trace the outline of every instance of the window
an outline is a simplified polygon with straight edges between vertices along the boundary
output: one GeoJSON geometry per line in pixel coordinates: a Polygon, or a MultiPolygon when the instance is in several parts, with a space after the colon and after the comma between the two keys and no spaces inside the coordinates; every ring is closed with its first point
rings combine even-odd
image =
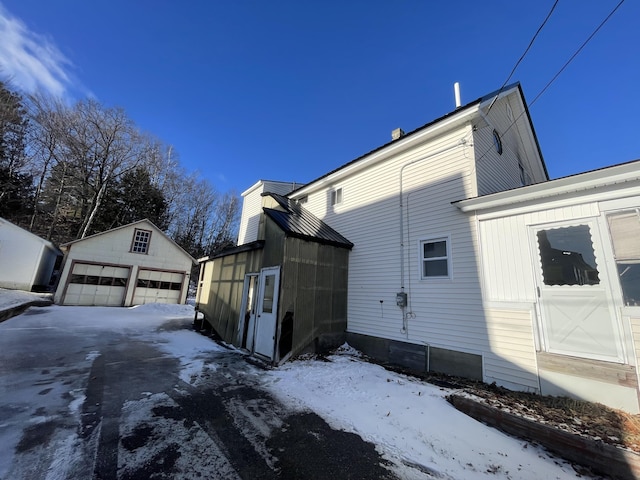
{"type": "Polygon", "coordinates": [[[135,229],[133,243],[131,248],[131,252],[135,253],[139,253],[146,254],[148,250],[149,243],[151,234],[151,231],[138,229],[135,229]]]}
{"type": "Polygon", "coordinates": [[[421,261],[422,265],[421,272],[421,278],[449,278],[449,251],[447,238],[441,238],[421,242],[421,261]]]}
{"type": "Polygon", "coordinates": [[[494,129],[493,132],[493,139],[494,147],[496,151],[501,156],[503,152],[503,148],[502,141],[498,132],[494,129]]]}
{"type": "Polygon", "coordinates": [[[640,306],[640,240],[640,210],[631,210],[608,215],[608,219],[609,229],[613,245],[614,254],[620,283],[623,295],[623,301],[626,306],[640,306]]]}
{"type": "Polygon", "coordinates": [[[549,286],[560,285],[570,286],[575,285],[596,285],[600,283],[589,225],[579,225],[538,231],[537,237],[544,284],[549,286]]]}
{"type": "Polygon", "coordinates": [[[77,284],[93,285],[108,286],[113,286],[122,287],[126,286],[127,278],[123,278],[106,276],[102,276],[79,274],[72,274],[70,279],[70,283],[77,284]]]}
{"type": "Polygon", "coordinates": [[[331,191],[331,205],[337,205],[342,203],[343,197],[343,193],[342,188],[338,188],[331,191]]]}

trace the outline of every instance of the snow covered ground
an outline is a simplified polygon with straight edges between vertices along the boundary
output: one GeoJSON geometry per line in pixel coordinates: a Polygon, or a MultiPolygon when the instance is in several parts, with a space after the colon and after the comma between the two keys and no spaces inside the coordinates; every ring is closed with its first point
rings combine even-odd
{"type": "Polygon", "coordinates": [[[48,300],[52,298],[52,294],[33,293],[24,291],[4,289],[0,288],[0,311],[24,304],[33,301],[44,300],[48,300]]]}
{"type": "MultiPolygon", "coordinates": [[[[446,401],[446,396],[455,391],[438,387],[407,376],[391,372],[363,360],[356,351],[345,345],[336,354],[328,357],[326,361],[310,358],[292,361],[276,369],[264,371],[250,365],[258,385],[267,390],[290,409],[315,412],[334,428],[354,433],[375,444],[382,456],[397,466],[392,469],[400,478],[415,479],[435,478],[456,479],[496,478],[513,479],[566,479],[579,477],[571,465],[528,442],[510,437],[482,424],[459,412],[446,401]]],[[[48,307],[44,313],[31,317],[29,328],[55,328],[99,335],[101,330],[139,336],[153,336],[154,343],[166,356],[180,361],[179,379],[195,388],[220,367],[211,363],[212,353],[225,350],[209,339],[189,330],[168,328],[157,332],[148,327],[162,325],[173,319],[193,318],[193,307],[186,305],[146,305],[132,308],[48,307]]],[[[15,295],[0,289],[0,309],[15,302],[15,295]]],[[[20,316],[0,324],[0,336],[4,328],[20,328],[20,316]]],[[[73,390],[73,398],[84,399],[84,393],[73,390]]],[[[133,416],[135,410],[123,412],[133,416]]],[[[3,395],[11,395],[10,391],[3,390],[3,395]]],[[[241,357],[243,352],[231,350],[241,357]]],[[[94,360],[86,356],[86,363],[94,360]]]]}

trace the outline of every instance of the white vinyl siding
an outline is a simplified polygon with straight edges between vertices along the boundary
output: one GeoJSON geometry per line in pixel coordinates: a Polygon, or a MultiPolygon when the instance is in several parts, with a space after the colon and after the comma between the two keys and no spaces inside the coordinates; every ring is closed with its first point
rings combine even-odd
{"type": "Polygon", "coordinates": [[[260,181],[242,194],[243,200],[241,216],[239,228],[237,245],[241,245],[258,240],[260,220],[260,216],[262,212],[262,194],[267,192],[285,195],[301,185],[297,185],[293,183],[287,182],[260,181]]]}
{"type": "Polygon", "coordinates": [[[490,125],[484,120],[480,120],[474,133],[474,143],[476,147],[476,159],[478,183],[478,195],[485,195],[522,186],[521,177],[521,166],[525,179],[531,183],[537,183],[545,180],[543,171],[535,164],[526,160],[532,156],[537,156],[538,152],[520,138],[521,132],[526,130],[524,123],[528,122],[526,114],[520,116],[522,112],[521,105],[511,107],[515,115],[513,120],[509,118],[507,106],[509,102],[514,101],[515,95],[513,95],[497,100],[489,112],[488,118],[490,125]],[[493,132],[494,128],[499,134],[502,146],[502,154],[498,154],[495,148],[493,132]]]}
{"type": "Polygon", "coordinates": [[[528,226],[577,218],[587,218],[597,216],[598,210],[596,204],[583,204],[572,206],[560,207],[490,219],[480,219],[480,230],[482,249],[482,260],[484,275],[484,295],[486,300],[493,301],[520,302],[536,302],[536,290],[532,263],[535,259],[531,249],[531,236],[528,226]]]}
{"type": "Polygon", "coordinates": [[[350,195],[338,213],[329,208],[332,185],[309,193],[305,207],[354,243],[349,262],[348,328],[351,332],[475,353],[481,352],[488,344],[482,309],[473,225],[469,218],[451,205],[452,201],[471,196],[475,191],[475,180],[470,159],[473,155],[469,146],[458,146],[432,157],[430,153],[452,146],[471,134],[470,128],[463,127],[431,141],[427,146],[417,147],[350,176],[340,179],[340,187],[350,195]],[[450,255],[456,260],[452,263],[451,280],[444,282],[421,282],[421,264],[418,252],[421,239],[450,237],[450,255]],[[402,332],[402,311],[395,305],[395,294],[400,291],[400,173],[402,166],[415,161],[403,170],[403,189],[405,290],[408,294],[409,309],[414,316],[408,321],[408,335],[402,332]]]}
{"type": "Polygon", "coordinates": [[[537,366],[533,327],[533,317],[534,313],[532,304],[531,309],[523,310],[490,308],[485,310],[486,324],[491,346],[490,351],[484,355],[484,381],[488,383],[496,382],[498,385],[513,389],[530,391],[539,393],[539,386],[537,374],[537,366]]]}

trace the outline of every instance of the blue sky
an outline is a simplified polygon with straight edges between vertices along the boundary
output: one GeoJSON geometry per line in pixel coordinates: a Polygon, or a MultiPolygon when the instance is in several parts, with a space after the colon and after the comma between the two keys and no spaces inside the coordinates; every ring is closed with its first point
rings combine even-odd
{"type": "MultiPolygon", "coordinates": [[[[199,172],[221,191],[243,191],[259,179],[307,182],[387,142],[394,127],[410,131],[454,109],[453,83],[460,81],[463,105],[501,86],[550,9],[553,0],[521,2],[502,0],[443,2],[420,0],[227,1],[101,0],[0,0],[0,73],[13,78],[14,85],[29,92],[39,88],[71,100],[92,96],[107,106],[122,106],[140,127],[175,147],[186,170],[199,172]]],[[[640,17],[640,2],[627,0],[530,110],[550,176],[554,178],[640,158],[640,43],[637,22],[640,17]]],[[[530,103],[620,0],[562,0],[511,80],[520,82],[530,103]]]]}

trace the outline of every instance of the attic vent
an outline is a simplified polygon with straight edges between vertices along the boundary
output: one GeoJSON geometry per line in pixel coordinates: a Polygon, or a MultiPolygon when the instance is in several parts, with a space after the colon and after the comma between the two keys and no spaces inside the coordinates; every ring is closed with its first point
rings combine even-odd
{"type": "Polygon", "coordinates": [[[400,128],[395,128],[391,133],[392,140],[396,140],[400,138],[405,135],[405,132],[400,128]]]}

